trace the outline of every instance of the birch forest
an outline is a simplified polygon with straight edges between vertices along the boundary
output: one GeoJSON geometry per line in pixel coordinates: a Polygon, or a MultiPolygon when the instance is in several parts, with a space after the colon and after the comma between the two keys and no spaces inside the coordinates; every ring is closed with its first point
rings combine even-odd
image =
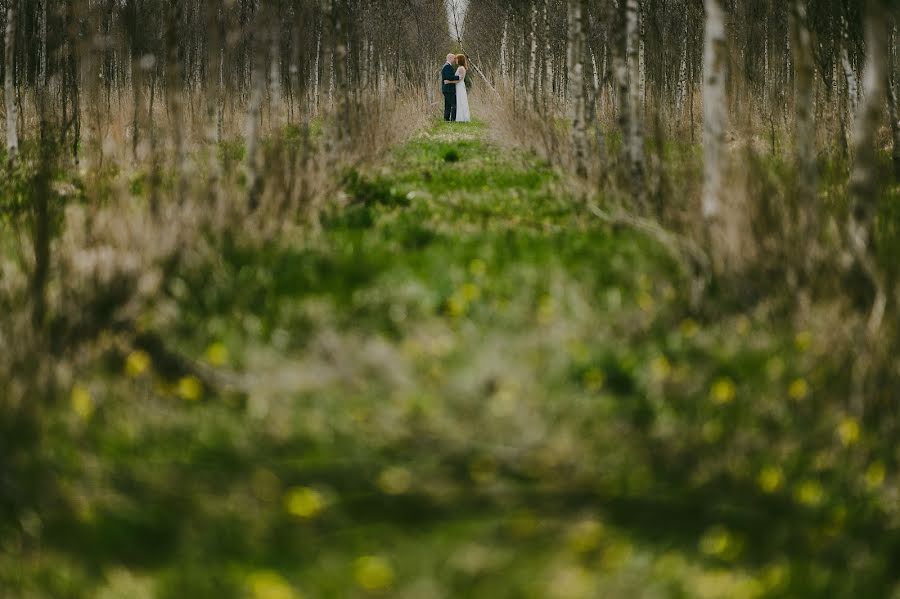
{"type": "Polygon", "coordinates": [[[0,597],[31,599],[306,599],[313,598],[900,599],[900,1],[889,0],[0,0],[0,81],[0,597]],[[444,118],[450,104],[471,107],[472,120],[444,118]]]}

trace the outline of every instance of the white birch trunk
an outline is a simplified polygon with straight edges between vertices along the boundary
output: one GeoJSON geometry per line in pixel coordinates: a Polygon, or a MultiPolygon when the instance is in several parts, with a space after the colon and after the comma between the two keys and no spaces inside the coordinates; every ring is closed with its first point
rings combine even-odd
{"type": "Polygon", "coordinates": [[[587,174],[586,159],[587,153],[586,110],[584,94],[584,75],[583,52],[584,38],[581,5],[581,0],[568,0],[568,16],[569,34],[568,53],[569,79],[573,126],[572,133],[572,140],[577,175],[585,178],[587,174]]]}
{"type": "Polygon", "coordinates": [[[889,59],[888,70],[889,74],[888,87],[888,103],[890,114],[892,138],[892,153],[894,169],[895,182],[900,182],[900,107],[898,107],[895,52],[896,52],[896,25],[892,25],[890,33],[889,47],[889,59]]]}
{"type": "Polygon", "coordinates": [[[260,123],[265,81],[264,51],[257,46],[254,50],[256,54],[252,60],[250,101],[245,124],[245,146],[246,150],[245,165],[246,184],[249,196],[249,206],[252,211],[257,207],[258,197],[257,191],[258,173],[258,152],[260,123]]]}
{"type": "Polygon", "coordinates": [[[841,21],[842,34],[841,57],[841,64],[846,82],[849,104],[849,110],[851,117],[855,117],[859,98],[859,87],[857,77],[849,58],[849,24],[845,15],[842,14],[841,21]]]}
{"type": "Polygon", "coordinates": [[[504,15],[504,21],[500,47],[500,58],[499,56],[501,78],[505,83],[508,79],[508,15],[504,15]]]}
{"type": "Polygon", "coordinates": [[[794,79],[795,125],[795,157],[799,171],[801,214],[806,213],[807,221],[806,225],[811,226],[811,205],[815,200],[816,152],[815,114],[813,110],[814,80],[813,50],[805,0],[792,0],[791,22],[792,44],[794,52],[795,75],[794,79]]]}
{"type": "Polygon", "coordinates": [[[319,74],[320,68],[321,40],[321,28],[317,31],[316,49],[313,70],[313,86],[312,91],[313,97],[312,99],[313,111],[314,116],[318,116],[319,104],[319,84],[320,78],[319,74]]]}
{"type": "Polygon", "coordinates": [[[854,206],[854,242],[858,251],[864,251],[869,242],[871,224],[874,216],[877,193],[876,134],[881,125],[887,90],[888,72],[889,37],[886,23],[889,16],[888,10],[880,0],[870,1],[865,20],[867,62],[863,80],[863,99],[860,103],[854,125],[854,164],[851,176],[850,188],[854,206]]]}
{"type": "Polygon", "coordinates": [[[10,162],[16,158],[18,151],[17,122],[17,108],[16,104],[14,72],[15,66],[15,44],[17,19],[16,2],[10,2],[7,11],[7,18],[4,49],[5,67],[4,89],[5,95],[6,119],[6,145],[8,156],[10,162]]]}
{"type": "Polygon", "coordinates": [[[280,50],[280,39],[277,33],[277,21],[279,17],[273,9],[269,32],[270,42],[269,73],[270,95],[270,125],[279,126],[281,122],[282,96],[280,50]]]}
{"type": "Polygon", "coordinates": [[[706,23],[704,43],[704,80],[703,93],[704,115],[704,185],[702,203],[702,212],[705,219],[709,220],[717,217],[721,209],[721,194],[725,162],[725,132],[727,125],[727,116],[725,100],[726,47],[725,32],[725,15],[721,0],[704,0],[706,11],[706,23]]]}
{"type": "Polygon", "coordinates": [[[641,75],[640,36],[640,0],[627,0],[626,7],[626,55],[628,87],[628,115],[629,125],[626,143],[629,159],[633,186],[636,189],[640,187],[644,168],[643,128],[642,119],[643,114],[642,107],[643,101],[641,75]]]}
{"type": "Polygon", "coordinates": [[[544,70],[543,87],[544,95],[547,99],[552,96],[553,86],[552,50],[551,45],[551,36],[548,0],[543,0],[543,12],[544,44],[544,70]]]}
{"type": "MultiPolygon", "coordinates": [[[[528,84],[527,89],[535,89],[537,80],[537,48],[538,48],[536,31],[537,27],[537,22],[538,10],[536,0],[532,0],[530,39],[530,52],[528,84]]],[[[537,98],[533,96],[532,100],[535,106],[537,105],[537,98]]]]}
{"type": "Polygon", "coordinates": [[[48,53],[47,36],[48,6],[49,0],[41,0],[40,42],[41,44],[40,83],[40,87],[46,90],[47,82],[48,53]]]}

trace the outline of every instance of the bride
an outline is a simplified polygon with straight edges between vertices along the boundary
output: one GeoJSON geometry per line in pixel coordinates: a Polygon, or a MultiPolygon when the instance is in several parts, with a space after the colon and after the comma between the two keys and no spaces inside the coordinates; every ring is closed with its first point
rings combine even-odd
{"type": "Polygon", "coordinates": [[[456,98],[457,102],[456,115],[456,122],[470,122],[471,118],[466,88],[465,83],[465,79],[467,71],[467,58],[463,53],[456,56],[459,67],[456,72],[456,76],[460,78],[456,85],[456,98]]]}

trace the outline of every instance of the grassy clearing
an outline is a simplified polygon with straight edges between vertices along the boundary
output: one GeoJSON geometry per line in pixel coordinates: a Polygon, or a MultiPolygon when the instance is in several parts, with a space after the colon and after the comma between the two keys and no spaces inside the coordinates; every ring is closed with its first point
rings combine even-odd
{"type": "Polygon", "coordinates": [[[60,484],[53,514],[33,514],[43,543],[37,548],[26,538],[7,539],[0,560],[0,584],[23,596],[82,597],[578,597],[825,597],[890,596],[900,548],[890,443],[878,436],[878,423],[860,422],[837,410],[846,382],[824,334],[774,321],[763,312],[698,323],[688,312],[684,280],[663,250],[636,233],[598,223],[566,195],[564,182],[540,160],[486,143],[484,124],[435,124],[376,166],[347,174],[343,200],[308,238],[249,245],[232,239],[213,258],[191,260],[141,322],[223,378],[215,393],[193,377],[173,378],[142,354],[108,350],[93,371],[74,373],[71,395],[54,413],[43,452],[60,484]]]}

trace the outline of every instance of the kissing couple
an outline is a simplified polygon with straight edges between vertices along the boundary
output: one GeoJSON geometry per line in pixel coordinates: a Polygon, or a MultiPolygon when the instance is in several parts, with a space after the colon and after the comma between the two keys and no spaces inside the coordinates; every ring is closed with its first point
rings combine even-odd
{"type": "Polygon", "coordinates": [[[451,54],[447,54],[447,60],[441,71],[442,82],[442,91],[444,95],[444,120],[450,122],[470,122],[471,118],[465,82],[467,68],[467,57],[463,54],[451,54]]]}

